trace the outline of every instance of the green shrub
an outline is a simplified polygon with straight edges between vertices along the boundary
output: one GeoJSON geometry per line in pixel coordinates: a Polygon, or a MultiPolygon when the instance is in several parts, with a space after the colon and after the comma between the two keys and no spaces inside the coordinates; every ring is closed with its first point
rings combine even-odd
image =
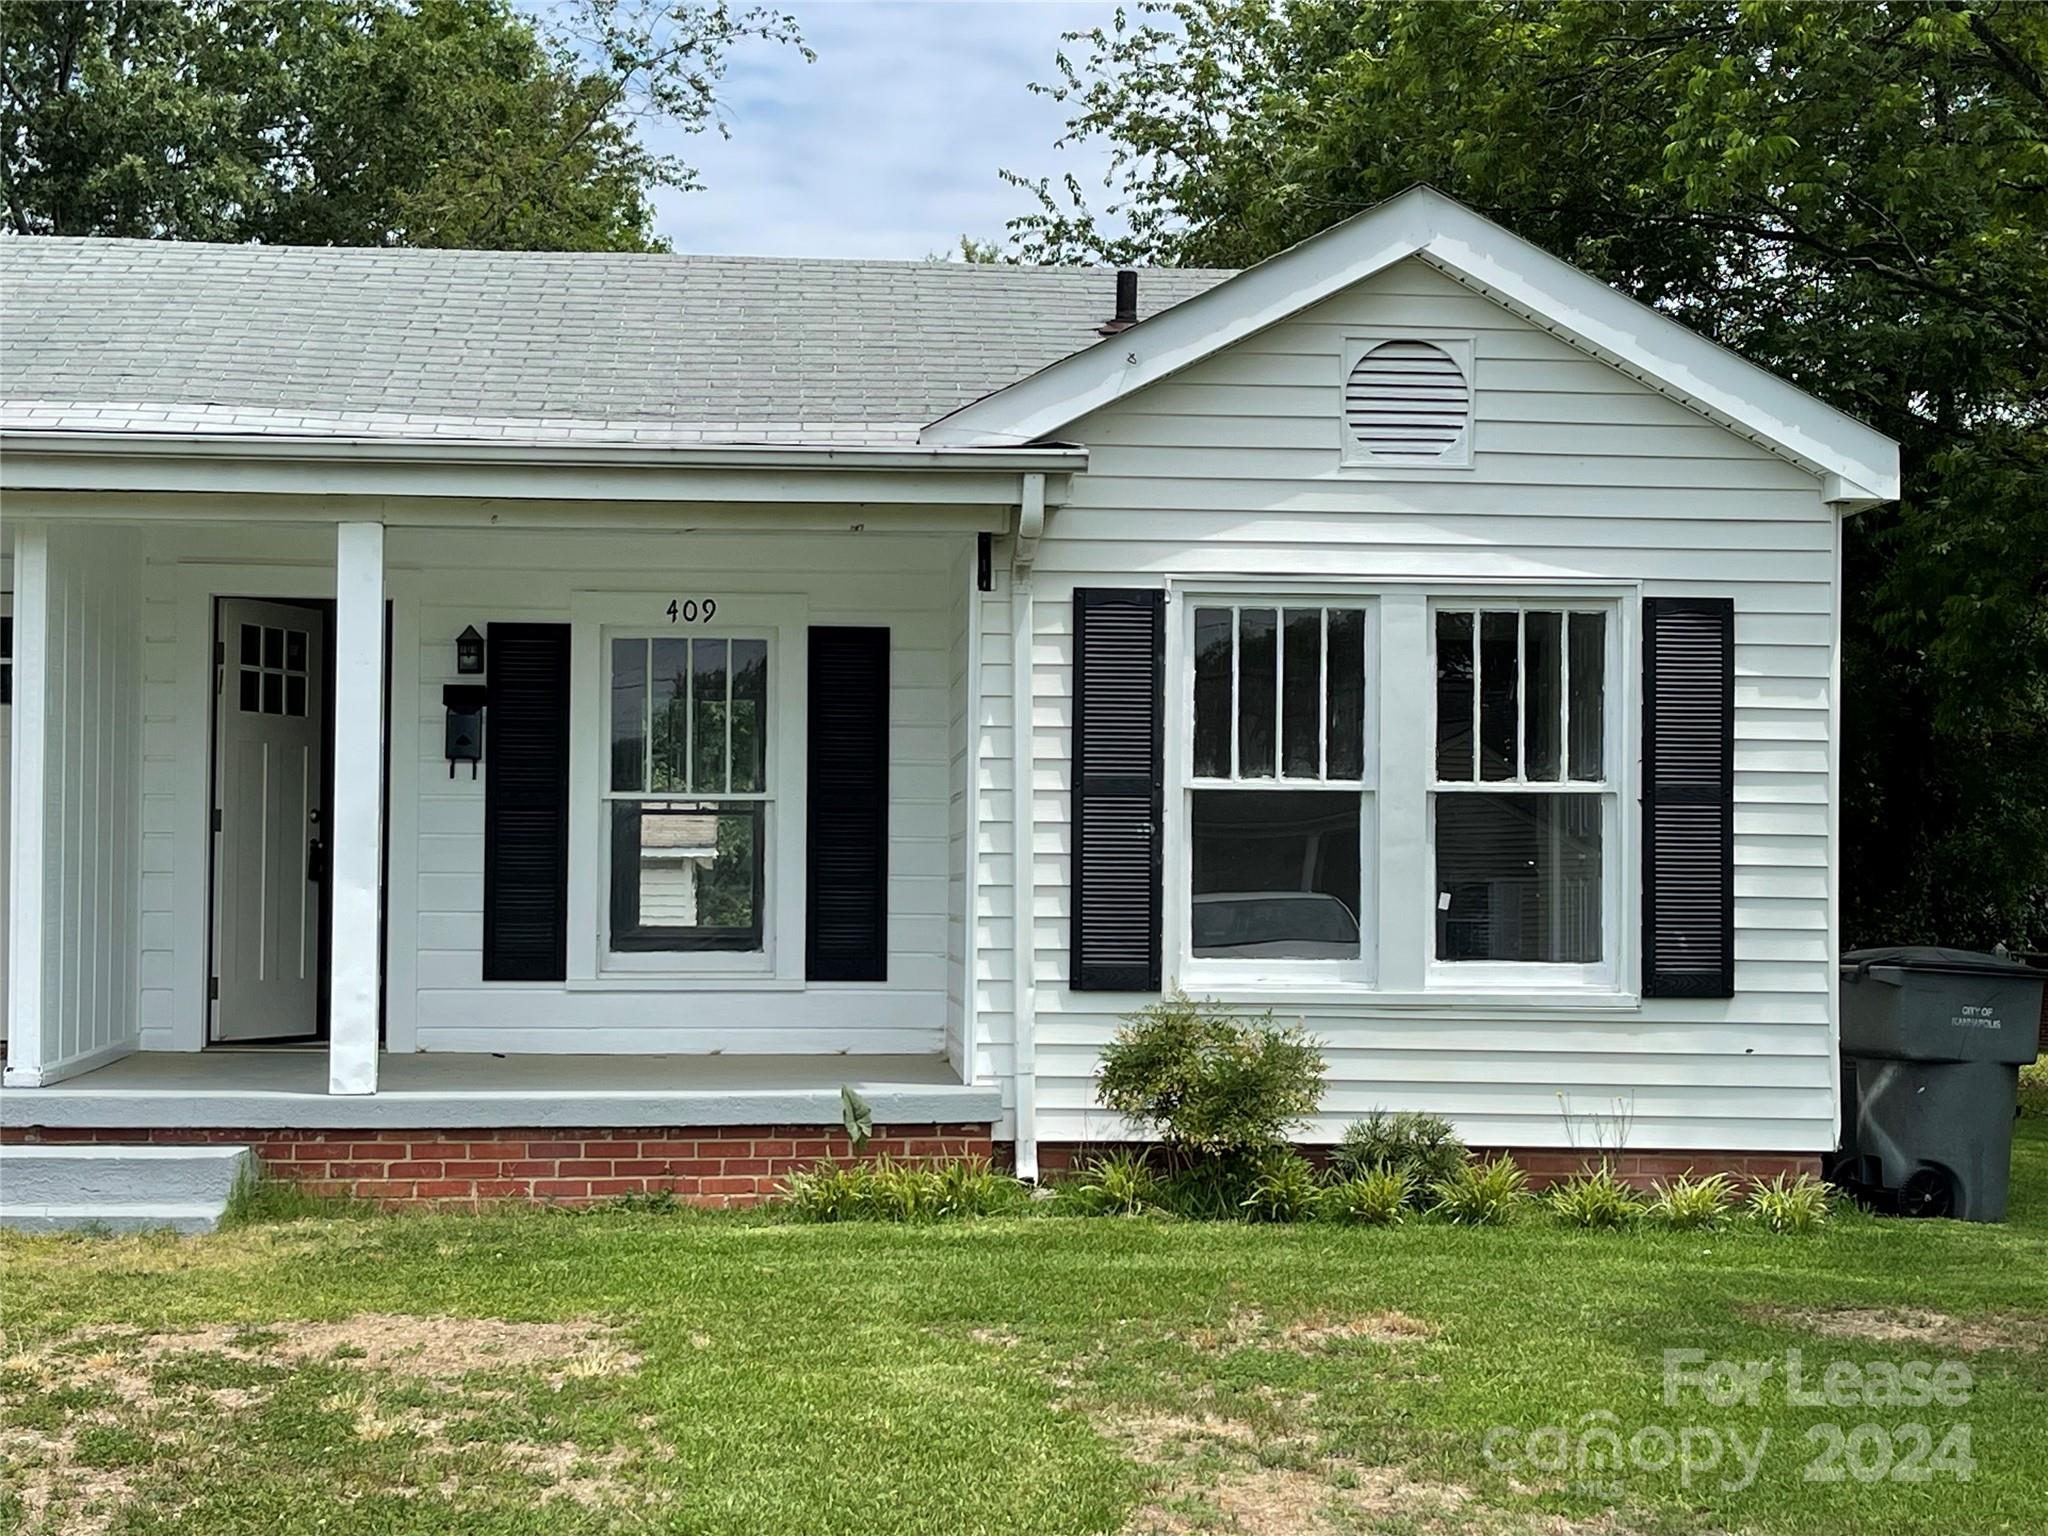
{"type": "Polygon", "coordinates": [[[1242,1219],[1259,1173],[1262,1160],[1246,1157],[1220,1157],[1201,1160],[1166,1172],[1159,1181],[1159,1203],[1163,1209],[1190,1220],[1229,1221],[1242,1219]]]}
{"type": "Polygon", "coordinates": [[[1087,1215],[1137,1215],[1159,1204],[1159,1182],[1143,1153],[1122,1149],[1097,1158],[1085,1165],[1078,1177],[1062,1191],[1066,1203],[1074,1210],[1087,1215]]]}
{"type": "Polygon", "coordinates": [[[1431,1185],[1432,1213],[1456,1225],[1491,1226],[1511,1223],[1528,1201],[1526,1176],[1512,1160],[1502,1154],[1490,1161],[1463,1163],[1454,1174],[1431,1185]]]}
{"type": "Polygon", "coordinates": [[[1588,1169],[1551,1187],[1546,1194],[1546,1201],[1554,1215],[1569,1225],[1585,1228],[1615,1229],[1631,1225],[1645,1214],[1646,1205],[1640,1195],[1603,1164],[1599,1169],[1588,1169]]]}
{"type": "Polygon", "coordinates": [[[1261,1163],[1241,1206],[1247,1217],[1256,1221],[1290,1223],[1308,1219],[1316,1210],[1322,1191],[1319,1176],[1314,1166],[1298,1152],[1288,1149],[1269,1154],[1261,1163]]]}
{"type": "Polygon", "coordinates": [[[1277,1028],[1269,1014],[1254,1022],[1243,1022],[1219,1007],[1176,992],[1128,1017],[1103,1053],[1096,1095],[1104,1106],[1157,1135],[1179,1167],[1201,1158],[1259,1158],[1280,1145],[1313,1112],[1321,1096],[1325,1065],[1319,1044],[1299,1028],[1277,1028]]]}
{"type": "Polygon", "coordinates": [[[1670,1181],[1654,1184],[1648,1214],[1652,1221],[1674,1230],[1714,1230],[1724,1224],[1737,1197],[1735,1185],[1726,1174],[1716,1174],[1698,1179],[1686,1173],[1670,1181]]]}
{"type": "Polygon", "coordinates": [[[2021,1068],[2019,1074],[2019,1105],[2021,1113],[2033,1117],[2048,1117],[2048,1056],[2044,1056],[2021,1068]]]}
{"type": "Polygon", "coordinates": [[[1415,1112],[1389,1113],[1376,1109],[1364,1119],[1353,1123],[1331,1156],[1332,1169],[1345,1181],[1378,1169],[1408,1173],[1418,1197],[1433,1183],[1451,1178],[1471,1157],[1467,1148],[1444,1118],[1415,1112]]]}
{"type": "Polygon", "coordinates": [[[1019,1208],[1027,1197],[1018,1182],[994,1171],[984,1158],[937,1165],[898,1163],[884,1157],[873,1162],[841,1166],[823,1162],[787,1178],[779,1204],[796,1219],[809,1222],[878,1221],[914,1222],[992,1214],[1019,1208]]]}
{"type": "Polygon", "coordinates": [[[1323,1219],[1348,1224],[1385,1226],[1398,1224],[1405,1219],[1409,1206],[1419,1198],[1418,1184],[1413,1175],[1403,1170],[1381,1167],[1334,1183],[1323,1191],[1319,1209],[1323,1219]]]}
{"type": "Polygon", "coordinates": [[[1782,1173],[1769,1182],[1759,1181],[1752,1186],[1745,1202],[1745,1212],[1752,1221],[1775,1233],[1803,1233],[1815,1230],[1827,1222],[1831,1209],[1830,1196],[1825,1184],[1803,1173],[1794,1181],[1782,1173]]]}

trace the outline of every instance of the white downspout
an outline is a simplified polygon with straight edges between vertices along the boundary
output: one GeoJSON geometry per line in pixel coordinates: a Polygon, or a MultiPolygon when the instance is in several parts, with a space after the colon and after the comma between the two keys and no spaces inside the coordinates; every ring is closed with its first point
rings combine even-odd
{"type": "Polygon", "coordinates": [[[1012,554],[1011,627],[1013,918],[1012,992],[1014,1009],[1015,1171],[1019,1179],[1035,1182],[1039,1174],[1036,1123],[1034,885],[1035,826],[1032,793],[1032,642],[1034,630],[1032,568],[1045,520],[1045,483],[1043,474],[1024,474],[1012,554]]]}

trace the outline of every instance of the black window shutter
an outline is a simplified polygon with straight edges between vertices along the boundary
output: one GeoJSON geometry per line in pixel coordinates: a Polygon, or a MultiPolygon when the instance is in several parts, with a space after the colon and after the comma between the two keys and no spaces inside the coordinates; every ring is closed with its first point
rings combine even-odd
{"type": "Polygon", "coordinates": [[[482,976],[485,981],[559,981],[566,976],[570,665],[570,629],[568,625],[492,623],[488,628],[485,825],[482,976]]]}
{"type": "Polygon", "coordinates": [[[1156,991],[1161,986],[1164,593],[1149,589],[1076,589],[1074,596],[1076,635],[1074,682],[1071,945],[1070,984],[1075,990],[1156,991]]]}
{"type": "Polygon", "coordinates": [[[1730,998],[1734,990],[1733,681],[1734,609],[1731,599],[1655,596],[1644,600],[1643,976],[1645,996],[1730,998]]]}
{"type": "Polygon", "coordinates": [[[814,981],[886,981],[889,789],[890,631],[885,628],[819,626],[809,630],[806,950],[806,977],[814,981]]]}

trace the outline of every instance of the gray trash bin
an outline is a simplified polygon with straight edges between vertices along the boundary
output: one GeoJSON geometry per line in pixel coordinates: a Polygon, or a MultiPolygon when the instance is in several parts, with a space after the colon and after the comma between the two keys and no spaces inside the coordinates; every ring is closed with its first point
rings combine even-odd
{"type": "Polygon", "coordinates": [[[1843,1152],[1836,1162],[1837,1176],[1885,1198],[1904,1214],[1952,1216],[1975,1221],[2000,1221],[2006,1210],[2018,1067],[2035,1059],[2044,973],[1994,955],[1928,946],[1854,951],[1843,958],[1841,1047],[1845,1094],[1843,1152]]]}

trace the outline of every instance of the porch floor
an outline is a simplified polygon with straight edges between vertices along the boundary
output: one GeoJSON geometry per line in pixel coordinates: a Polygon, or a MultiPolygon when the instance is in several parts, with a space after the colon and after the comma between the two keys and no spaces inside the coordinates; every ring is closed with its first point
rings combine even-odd
{"type": "Polygon", "coordinates": [[[375,1095],[338,1096],[327,1093],[328,1058],[324,1047],[224,1048],[198,1053],[140,1052],[54,1085],[0,1090],[0,1127],[308,1129],[370,1127],[519,1127],[835,1125],[841,1122],[840,1086],[849,1084],[867,1100],[880,1124],[990,1123],[1002,1113],[998,1089],[960,1084],[955,1067],[943,1056],[650,1055],[646,1056],[431,1053],[380,1056],[375,1095]]]}

